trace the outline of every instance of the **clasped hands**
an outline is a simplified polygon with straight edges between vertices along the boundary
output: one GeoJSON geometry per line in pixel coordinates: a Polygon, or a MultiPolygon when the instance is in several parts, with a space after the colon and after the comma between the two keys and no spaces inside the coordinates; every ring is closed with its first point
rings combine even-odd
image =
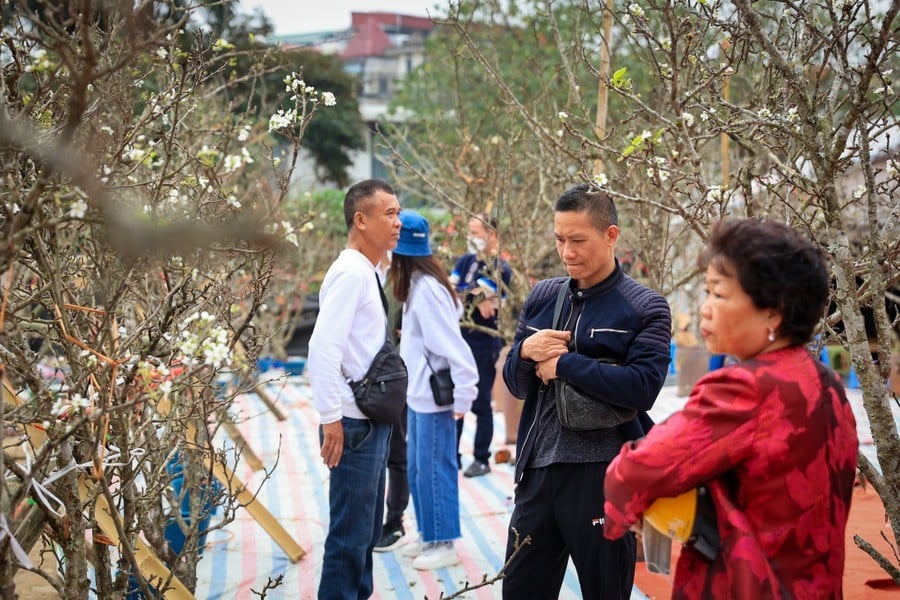
{"type": "Polygon", "coordinates": [[[548,329],[540,329],[523,341],[520,352],[521,358],[532,360],[536,363],[535,372],[545,385],[557,377],[556,370],[559,357],[569,351],[568,346],[572,333],[567,331],[548,329]]]}

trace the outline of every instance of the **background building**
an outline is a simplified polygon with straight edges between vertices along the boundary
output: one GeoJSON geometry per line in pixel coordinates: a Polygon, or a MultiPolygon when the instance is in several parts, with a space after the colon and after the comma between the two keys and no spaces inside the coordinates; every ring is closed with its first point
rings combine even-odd
{"type": "MultiPolygon", "coordinates": [[[[434,28],[434,24],[429,18],[388,12],[352,12],[350,28],[342,30],[283,36],[276,39],[285,47],[311,48],[323,53],[338,54],[344,62],[345,70],[359,79],[358,99],[365,130],[366,148],[352,154],[353,164],[348,170],[349,180],[354,181],[373,177],[386,178],[387,172],[379,158],[377,143],[378,127],[387,117],[387,110],[396,88],[396,82],[425,62],[425,41],[434,28]]],[[[305,157],[298,165],[294,178],[304,185],[315,185],[315,175],[309,157],[305,157]]]]}

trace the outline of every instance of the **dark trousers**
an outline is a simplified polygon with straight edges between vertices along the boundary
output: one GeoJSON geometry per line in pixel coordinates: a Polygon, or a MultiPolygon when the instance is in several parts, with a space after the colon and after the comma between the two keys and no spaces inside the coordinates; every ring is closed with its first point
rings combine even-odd
{"type": "Polygon", "coordinates": [[[530,544],[524,546],[508,567],[503,583],[504,600],[535,599],[558,600],[570,554],[576,568],[583,599],[613,600],[630,598],[634,577],[636,554],[635,535],[630,533],[615,542],[604,539],[602,522],[604,498],[603,487],[607,463],[586,463],[582,464],[556,464],[526,471],[522,481],[517,487],[507,546],[506,561],[513,554],[516,529],[522,541],[530,535],[530,544]]]}
{"type": "MultiPolygon", "coordinates": [[[[471,348],[476,362],[479,378],[477,386],[478,393],[472,405],[471,410],[477,417],[474,441],[474,459],[487,464],[491,455],[490,447],[493,437],[492,389],[496,374],[496,362],[499,356],[499,350],[493,342],[490,346],[482,344],[472,344],[471,348]]],[[[460,461],[459,442],[461,438],[463,429],[463,419],[456,421],[457,429],[457,456],[460,461]]]]}
{"type": "Polygon", "coordinates": [[[387,466],[388,466],[388,484],[386,497],[387,511],[385,523],[389,525],[402,525],[402,516],[408,505],[410,492],[407,471],[407,412],[405,408],[399,422],[392,426],[387,466]]]}

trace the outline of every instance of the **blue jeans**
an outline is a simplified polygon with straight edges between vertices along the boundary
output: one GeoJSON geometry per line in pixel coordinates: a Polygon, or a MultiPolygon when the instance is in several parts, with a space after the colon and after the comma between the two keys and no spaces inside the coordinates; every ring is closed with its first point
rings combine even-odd
{"type": "MultiPolygon", "coordinates": [[[[342,418],[344,435],[343,454],[337,467],[331,470],[329,486],[330,521],[325,544],[322,570],[318,593],[319,600],[356,600],[370,597],[373,592],[373,549],[381,534],[384,508],[385,473],[391,427],[366,420],[342,418]]],[[[320,443],[323,437],[320,427],[320,443]]]]}
{"type": "Polygon", "coordinates": [[[459,505],[458,474],[456,466],[455,445],[456,427],[452,411],[445,411],[434,413],[419,413],[409,408],[408,413],[407,449],[409,482],[418,528],[424,542],[451,541],[461,536],[459,505]]]}

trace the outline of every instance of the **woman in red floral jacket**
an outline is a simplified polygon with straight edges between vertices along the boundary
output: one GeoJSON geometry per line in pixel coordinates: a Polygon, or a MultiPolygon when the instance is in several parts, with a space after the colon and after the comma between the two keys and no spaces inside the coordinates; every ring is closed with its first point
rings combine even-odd
{"type": "Polygon", "coordinates": [[[697,382],[684,409],[653,428],[643,440],[626,444],[608,469],[605,484],[605,537],[615,540],[640,521],[645,510],[658,498],[677,496],[705,483],[715,508],[719,540],[718,555],[710,562],[688,543],[678,557],[673,598],[842,598],[845,530],[855,475],[858,443],[855,420],[842,386],[832,372],[805,349],[824,310],[828,295],[828,277],[821,251],[786,226],[761,220],[724,221],[715,227],[699,263],[706,271],[706,298],[700,311],[702,332],[708,351],[734,356],[738,363],[712,372],[697,382]]]}

